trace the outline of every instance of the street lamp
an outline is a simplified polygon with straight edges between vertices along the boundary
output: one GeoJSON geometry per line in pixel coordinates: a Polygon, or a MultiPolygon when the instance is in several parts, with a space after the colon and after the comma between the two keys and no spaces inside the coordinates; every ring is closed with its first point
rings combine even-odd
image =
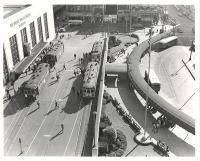
{"type": "Polygon", "coordinates": [[[146,100],[145,109],[145,119],[144,132],[143,141],[144,141],[148,138],[144,137],[146,136],[146,130],[147,116],[148,102],[148,96],[149,86],[149,82],[150,68],[151,53],[151,34],[150,32],[149,41],[148,39],[149,47],[149,57],[148,70],[148,74],[147,85],[148,83],[147,88],[146,100]]]}

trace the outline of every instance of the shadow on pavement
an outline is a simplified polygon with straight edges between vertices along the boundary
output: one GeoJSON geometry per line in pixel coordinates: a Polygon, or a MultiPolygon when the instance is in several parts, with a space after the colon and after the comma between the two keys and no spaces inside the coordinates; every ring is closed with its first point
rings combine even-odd
{"type": "Polygon", "coordinates": [[[5,108],[4,109],[4,117],[6,117],[10,115],[12,115],[25,108],[26,107],[25,100],[24,96],[21,94],[19,94],[14,97],[12,97],[12,98],[5,108]]]}
{"type": "Polygon", "coordinates": [[[27,114],[27,116],[28,116],[37,111],[39,108],[37,108],[27,114]]]}
{"type": "Polygon", "coordinates": [[[57,134],[52,137],[51,137],[49,141],[51,141],[63,133],[63,130],[60,130],[57,134]]]}
{"type": "Polygon", "coordinates": [[[75,113],[83,108],[84,107],[80,104],[81,102],[82,96],[81,98],[80,91],[82,87],[82,79],[81,75],[78,75],[73,83],[73,85],[71,86],[75,87],[75,90],[72,90],[72,88],[68,96],[68,99],[63,109],[61,110],[64,112],[70,114],[75,113]],[[80,93],[77,93],[78,92],[80,93]]]}

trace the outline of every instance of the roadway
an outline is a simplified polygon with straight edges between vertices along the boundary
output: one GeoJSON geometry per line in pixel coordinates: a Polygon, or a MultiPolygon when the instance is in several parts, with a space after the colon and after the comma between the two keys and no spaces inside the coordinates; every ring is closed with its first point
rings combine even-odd
{"type": "MultiPolygon", "coordinates": [[[[151,66],[156,72],[161,82],[161,90],[159,93],[159,95],[172,104],[176,108],[181,110],[185,113],[194,118],[196,109],[195,101],[193,95],[195,91],[194,86],[194,81],[184,65],[181,60],[185,60],[188,66],[191,62],[187,62],[189,57],[189,53],[188,47],[179,46],[175,46],[162,51],[160,53],[152,51],[151,56],[151,66]]],[[[170,151],[178,156],[194,156],[195,150],[194,151],[195,143],[195,136],[182,129],[178,126],[172,129],[168,129],[164,128],[159,129],[159,133],[152,133],[152,122],[156,120],[149,112],[148,116],[147,127],[147,132],[153,137],[161,140],[165,142],[169,145],[170,151]]],[[[112,96],[117,98],[122,106],[125,107],[140,124],[144,128],[144,112],[145,100],[136,92],[131,94],[128,88],[126,79],[119,72],[120,76],[119,80],[116,76],[110,77],[108,76],[107,84],[107,89],[112,96]],[[114,77],[116,79],[110,79],[114,77]]],[[[107,70],[112,70],[112,72],[118,69],[111,69],[116,66],[120,63],[124,63],[127,53],[121,57],[125,58],[124,59],[120,57],[113,63],[106,65],[108,66],[107,70]]],[[[148,61],[148,55],[145,55],[141,61],[141,63],[139,66],[140,70],[140,74],[144,77],[144,71],[147,67],[148,61]]],[[[134,151],[131,156],[137,155],[134,151]]],[[[120,72],[125,72],[125,68],[123,71],[121,68],[120,72]]],[[[118,123],[117,126],[122,127],[118,123]]],[[[120,64],[122,66],[124,64],[120,64]]]]}
{"type": "MultiPolygon", "coordinates": [[[[129,89],[127,82],[127,76],[120,75],[120,79],[115,75],[111,76],[108,76],[106,86],[106,90],[107,90],[109,94],[111,94],[113,98],[116,97],[122,107],[126,109],[140,125],[144,128],[144,127],[145,101],[136,91],[132,92],[129,89]]],[[[154,123],[155,119],[148,111],[147,120],[147,124],[146,128],[148,134],[149,133],[151,137],[160,140],[164,141],[169,146],[169,150],[174,154],[177,156],[194,156],[195,154],[195,150],[194,145],[190,145],[184,138],[187,137],[187,133],[185,131],[183,138],[180,137],[175,134],[166,128],[160,128],[158,129],[158,133],[153,133],[152,129],[153,129],[152,123],[153,121],[154,123]]],[[[127,150],[128,156],[145,156],[146,154],[149,156],[156,156],[155,152],[153,151],[151,146],[144,147],[138,146],[136,146],[136,143],[132,140],[134,135],[134,132],[130,132],[130,129],[124,125],[123,124],[121,118],[119,122],[116,116],[111,116],[111,113],[110,115],[111,119],[114,120],[113,123],[116,128],[119,128],[124,130],[122,131],[126,134],[128,141],[128,148],[127,150]],[[130,149],[132,149],[133,150],[129,153],[128,153],[130,149]],[[131,143],[130,145],[129,143],[130,141],[131,143]],[[142,151],[139,149],[143,149],[142,151]]],[[[106,105],[109,106],[106,108],[111,108],[110,105],[106,105]]],[[[107,110],[111,111],[113,110],[109,109],[107,110]]]]}
{"type": "Polygon", "coordinates": [[[190,46],[191,44],[191,40],[194,40],[195,39],[195,35],[192,32],[192,28],[195,26],[194,21],[191,20],[184,16],[180,17],[179,15],[178,17],[178,13],[179,13],[173,5],[169,5],[167,6],[168,14],[171,18],[172,18],[176,19],[176,23],[179,24],[180,24],[180,26],[183,31],[183,33],[177,33],[176,31],[176,34],[179,38],[178,44],[181,45],[186,46],[190,46]]]}
{"type": "MultiPolygon", "coordinates": [[[[18,110],[14,110],[15,108],[14,103],[6,104],[5,110],[9,104],[9,110],[4,118],[4,156],[19,156],[17,155],[25,156],[71,156],[80,155],[76,153],[78,148],[79,138],[82,138],[83,132],[81,128],[85,113],[88,108],[88,104],[84,104],[80,97],[70,89],[75,85],[76,90],[80,90],[82,82],[81,76],[75,77],[73,73],[74,69],[80,66],[78,60],[74,60],[73,56],[76,52],[77,59],[82,57],[83,52],[90,52],[94,41],[99,40],[101,34],[94,34],[83,40],[83,35],[76,35],[72,32],[72,36],[69,40],[66,35],[62,40],[65,46],[65,51],[55,66],[61,77],[60,78],[59,82],[55,82],[55,75],[56,71],[52,69],[49,80],[47,81],[46,86],[39,96],[40,104],[40,109],[37,108],[36,102],[31,103],[29,106],[22,107],[18,110]],[[20,154],[20,147],[19,138],[21,138],[21,144],[23,152],[24,153],[20,154]],[[59,108],[55,109],[55,100],[58,101],[59,108]],[[66,64],[67,70],[62,70],[64,62],[66,64]],[[64,127],[63,133],[61,130],[61,123],[64,127]]],[[[17,101],[19,106],[23,105],[21,96],[19,96],[12,102],[17,101]]],[[[19,79],[16,85],[19,85],[23,79],[19,79]]]]}
{"type": "MultiPolygon", "coordinates": [[[[180,109],[187,114],[194,118],[195,106],[194,97],[196,96],[192,96],[195,92],[195,81],[192,77],[183,63],[182,60],[186,61],[188,66],[191,62],[192,61],[188,62],[189,56],[189,52],[188,47],[180,46],[174,46],[160,52],[151,51],[151,68],[154,70],[158,77],[161,83],[161,89],[159,93],[159,95],[169,102],[174,105],[175,108],[180,109]],[[185,112],[184,109],[188,109],[185,112]]],[[[147,67],[148,62],[149,58],[148,55],[145,55],[142,60],[140,66],[140,70],[142,75],[144,76],[144,71],[147,67]]],[[[194,71],[194,68],[190,68],[191,71],[194,71]]]]}

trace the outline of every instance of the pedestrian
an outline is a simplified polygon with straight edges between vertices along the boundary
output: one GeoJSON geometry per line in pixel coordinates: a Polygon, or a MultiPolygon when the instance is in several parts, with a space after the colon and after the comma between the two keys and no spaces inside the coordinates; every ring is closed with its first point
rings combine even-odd
{"type": "Polygon", "coordinates": [[[39,110],[40,107],[40,103],[38,99],[37,104],[39,110]]]}
{"type": "Polygon", "coordinates": [[[155,133],[157,132],[157,127],[155,122],[152,123],[153,127],[152,132],[155,133]]]}
{"type": "Polygon", "coordinates": [[[77,91],[77,96],[80,97],[80,91],[77,91]]]}
{"type": "Polygon", "coordinates": [[[59,108],[58,103],[59,102],[55,101],[55,109],[58,108],[59,108]]]}
{"type": "Polygon", "coordinates": [[[82,68],[81,73],[82,77],[84,77],[84,70],[82,68]]]}
{"type": "Polygon", "coordinates": [[[76,78],[76,71],[74,69],[74,74],[76,78]]]}
{"type": "Polygon", "coordinates": [[[64,129],[64,124],[61,124],[61,130],[63,133],[64,129]]]}
{"type": "Polygon", "coordinates": [[[75,88],[76,87],[72,86],[72,91],[75,92],[75,88]]]}
{"type": "Polygon", "coordinates": [[[7,96],[8,100],[12,99],[11,98],[11,96],[9,92],[7,96]]]}
{"type": "Polygon", "coordinates": [[[63,70],[66,70],[66,67],[64,63],[63,66],[63,70]]]}
{"type": "Polygon", "coordinates": [[[51,73],[51,69],[49,65],[49,69],[48,67],[49,71],[49,73],[51,73]]]}
{"type": "Polygon", "coordinates": [[[20,150],[20,154],[24,153],[23,152],[22,147],[22,142],[20,137],[19,139],[20,150]]]}
{"type": "Polygon", "coordinates": [[[76,54],[74,54],[74,59],[76,59],[76,54]]]}
{"type": "Polygon", "coordinates": [[[54,65],[53,67],[56,72],[56,69],[54,65]]]}
{"type": "Polygon", "coordinates": [[[56,78],[58,82],[60,77],[61,76],[58,76],[60,75],[56,73],[56,78]]]}
{"type": "Polygon", "coordinates": [[[9,91],[7,87],[6,89],[6,97],[8,97],[9,93],[9,91]]]}

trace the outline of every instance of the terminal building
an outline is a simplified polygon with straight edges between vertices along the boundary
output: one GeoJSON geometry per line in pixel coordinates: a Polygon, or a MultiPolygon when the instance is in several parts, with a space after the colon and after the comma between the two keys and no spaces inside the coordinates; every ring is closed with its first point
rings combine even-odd
{"type": "Polygon", "coordinates": [[[10,72],[16,69],[25,58],[31,56],[34,60],[37,56],[49,42],[55,38],[54,18],[52,5],[38,6],[40,5],[4,5],[3,8],[3,66],[3,82],[5,86],[9,82],[10,72]]]}

